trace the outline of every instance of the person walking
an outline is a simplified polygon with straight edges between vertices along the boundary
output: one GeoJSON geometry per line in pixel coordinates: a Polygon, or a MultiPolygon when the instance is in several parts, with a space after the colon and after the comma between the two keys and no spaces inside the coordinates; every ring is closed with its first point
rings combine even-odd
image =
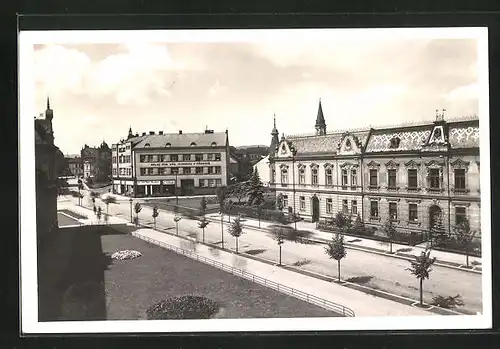
{"type": "Polygon", "coordinates": [[[97,210],[95,205],[94,204],[93,209],[94,215],[98,214],[97,213],[97,210]]]}

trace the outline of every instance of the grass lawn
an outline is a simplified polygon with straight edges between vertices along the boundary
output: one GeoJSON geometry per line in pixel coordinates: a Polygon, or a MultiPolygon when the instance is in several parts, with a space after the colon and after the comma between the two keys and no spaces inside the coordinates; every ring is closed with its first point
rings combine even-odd
{"type": "Polygon", "coordinates": [[[52,247],[58,251],[49,250],[42,254],[39,266],[40,321],[55,320],[121,320],[146,319],[146,309],[165,298],[189,295],[206,297],[216,302],[221,307],[215,318],[313,317],[339,316],[332,312],[243,279],[218,269],[145,242],[130,235],[119,233],[109,227],[85,226],[87,227],[61,229],[60,237],[52,247]],[[140,251],[143,255],[136,259],[121,261],[113,260],[109,257],[113,252],[129,249],[140,251]]]}

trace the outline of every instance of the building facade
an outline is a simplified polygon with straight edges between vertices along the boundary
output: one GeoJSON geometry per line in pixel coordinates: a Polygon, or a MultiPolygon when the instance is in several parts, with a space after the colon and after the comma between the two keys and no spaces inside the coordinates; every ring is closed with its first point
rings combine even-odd
{"type": "Polygon", "coordinates": [[[285,210],[291,209],[307,220],[331,219],[339,211],[355,218],[358,214],[366,224],[380,228],[389,218],[400,231],[428,231],[438,215],[442,216],[445,227],[449,232],[466,217],[472,229],[480,229],[479,136],[479,121],[477,117],[453,121],[445,121],[444,112],[437,113],[435,121],[416,125],[337,132],[327,132],[320,100],[314,135],[282,137],[270,162],[271,184],[283,198],[285,210]]]}
{"type": "Polygon", "coordinates": [[[84,176],[83,163],[81,157],[78,155],[67,155],[66,157],[68,164],[69,170],[72,175],[77,177],[79,178],[84,176]]]}
{"type": "Polygon", "coordinates": [[[112,167],[111,160],[111,149],[106,142],[103,141],[98,147],[91,147],[85,144],[81,151],[81,160],[83,168],[83,176],[85,179],[90,178],[97,181],[106,181],[110,180],[111,176],[112,167]]]}
{"type": "Polygon", "coordinates": [[[54,137],[52,125],[53,111],[50,107],[49,99],[47,99],[47,108],[43,116],[36,117],[34,121],[35,133],[35,146],[36,192],[36,218],[37,242],[39,246],[49,239],[58,229],[57,210],[57,194],[58,196],[57,183],[56,154],[59,149],[54,143],[54,137]]]}
{"type": "Polygon", "coordinates": [[[164,133],[160,131],[157,135],[153,132],[133,135],[131,128],[127,138],[112,146],[112,162],[113,192],[137,197],[148,196],[195,195],[215,194],[216,187],[227,186],[229,177],[229,144],[227,132],[215,133],[211,130],[207,130],[203,133],[164,133]]]}

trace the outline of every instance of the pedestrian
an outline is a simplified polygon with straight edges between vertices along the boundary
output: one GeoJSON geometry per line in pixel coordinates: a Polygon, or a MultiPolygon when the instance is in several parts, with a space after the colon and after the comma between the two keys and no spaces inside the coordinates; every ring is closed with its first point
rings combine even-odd
{"type": "Polygon", "coordinates": [[[93,211],[96,216],[97,211],[96,213],[97,210],[95,204],[93,207],[93,211]]]}

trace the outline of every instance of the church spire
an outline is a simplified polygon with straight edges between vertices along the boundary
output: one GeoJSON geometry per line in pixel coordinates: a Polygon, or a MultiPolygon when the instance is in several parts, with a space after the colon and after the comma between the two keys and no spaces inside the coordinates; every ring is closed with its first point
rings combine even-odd
{"type": "Polygon", "coordinates": [[[133,136],[132,130],[130,125],[128,133],[128,138],[132,138],[133,136]]]}
{"type": "Polygon", "coordinates": [[[271,140],[271,144],[269,150],[269,156],[272,157],[273,157],[277,147],[279,143],[279,133],[276,126],[276,116],[274,112],[273,121],[274,119],[273,128],[271,134],[272,138],[271,140]]]}
{"type": "Polygon", "coordinates": [[[48,120],[52,120],[53,118],[53,112],[51,108],[50,110],[50,104],[49,97],[47,97],[47,108],[45,112],[45,118],[48,120]]]}
{"type": "Polygon", "coordinates": [[[325,135],[326,133],[326,125],[323,113],[321,101],[321,97],[319,100],[319,103],[317,117],[315,127],[317,136],[318,135],[325,135]]]}
{"type": "Polygon", "coordinates": [[[47,97],[47,110],[51,109],[50,108],[50,101],[48,95],[47,97]]]}

